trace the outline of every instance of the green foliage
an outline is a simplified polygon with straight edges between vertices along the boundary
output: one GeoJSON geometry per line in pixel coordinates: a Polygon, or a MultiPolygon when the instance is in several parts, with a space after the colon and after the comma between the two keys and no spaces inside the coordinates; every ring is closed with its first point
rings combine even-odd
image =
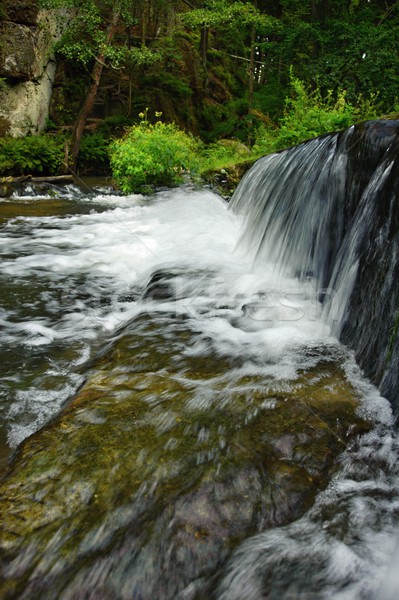
{"type": "Polygon", "coordinates": [[[84,174],[92,171],[94,166],[96,175],[106,173],[109,169],[108,141],[105,135],[101,132],[94,132],[96,133],[86,134],[82,137],[79,155],[78,164],[80,173],[84,174]]]}
{"type": "Polygon", "coordinates": [[[336,98],[330,90],[323,99],[318,87],[314,92],[307,90],[303,82],[291,75],[291,84],[293,92],[293,96],[287,99],[285,115],[280,121],[279,138],[283,146],[294,145],[305,139],[315,137],[321,134],[342,129],[353,123],[355,111],[353,106],[346,101],[345,91],[338,91],[336,98]]]}
{"type": "Polygon", "coordinates": [[[79,6],[74,2],[70,0],[41,0],[42,5],[46,8],[77,8],[75,16],[66,28],[62,37],[56,44],[56,50],[70,60],[76,60],[85,65],[89,63],[98,52],[98,48],[105,43],[105,33],[101,26],[102,20],[99,10],[95,3],[91,0],[87,0],[79,6]]]}
{"type": "Polygon", "coordinates": [[[108,138],[108,142],[111,137],[115,137],[124,133],[127,127],[133,126],[133,119],[129,117],[122,114],[115,114],[107,117],[100,123],[95,133],[100,133],[104,138],[108,138]]]}
{"type": "Polygon", "coordinates": [[[243,144],[235,140],[221,140],[218,142],[204,146],[201,155],[201,160],[200,169],[201,173],[218,170],[236,164],[241,161],[248,159],[250,152],[243,144]]]}
{"type": "Polygon", "coordinates": [[[119,64],[125,64],[127,67],[150,66],[160,61],[161,59],[161,55],[160,53],[148,48],[145,46],[138,47],[124,48],[124,52],[120,56],[119,64]]]}
{"type": "Polygon", "coordinates": [[[69,125],[74,122],[79,111],[81,104],[82,98],[86,92],[85,79],[85,70],[81,67],[77,70],[75,65],[74,75],[65,76],[62,87],[54,87],[52,92],[51,107],[50,115],[56,125],[69,125]]]}
{"type": "Polygon", "coordinates": [[[330,90],[326,95],[322,95],[318,86],[313,92],[300,80],[291,74],[291,82],[292,96],[286,100],[286,108],[283,116],[279,121],[277,128],[263,123],[257,127],[255,145],[253,149],[255,154],[264,154],[295,145],[305,140],[327,133],[343,129],[358,121],[375,118],[378,114],[377,96],[372,94],[368,99],[359,96],[355,105],[347,101],[345,90],[340,90],[335,94],[330,90]]]}
{"type": "Polygon", "coordinates": [[[349,11],[352,13],[359,7],[360,1],[361,0],[350,0],[349,7],[349,11]]]}
{"type": "Polygon", "coordinates": [[[395,26],[390,21],[381,23],[376,26],[373,20],[359,17],[350,21],[335,20],[329,23],[329,27],[323,34],[323,51],[322,56],[312,56],[307,65],[303,65],[303,76],[308,78],[311,71],[318,73],[320,86],[324,89],[342,87],[347,90],[347,94],[350,101],[354,102],[359,94],[366,96],[372,91],[378,91],[380,100],[384,105],[384,110],[388,111],[392,109],[395,96],[397,96],[399,87],[399,47],[397,34],[399,23],[395,26]]]}
{"type": "Polygon", "coordinates": [[[195,9],[188,12],[184,17],[185,22],[193,27],[220,27],[224,28],[232,25],[235,26],[239,23],[241,27],[250,27],[255,26],[259,29],[263,28],[267,30],[269,28],[276,25],[276,20],[261,12],[256,8],[253,2],[237,1],[230,2],[226,0],[205,0],[204,8],[195,9]]]}
{"type": "Polygon", "coordinates": [[[124,193],[140,191],[142,186],[155,185],[172,185],[180,183],[184,172],[197,172],[199,167],[198,152],[201,144],[191,135],[187,134],[171,123],[165,123],[158,121],[154,124],[148,123],[148,109],[139,116],[143,119],[139,124],[132,127],[123,138],[114,141],[110,146],[110,160],[113,176],[117,184],[124,193]]]}
{"type": "Polygon", "coordinates": [[[75,16],[69,23],[62,36],[55,46],[56,51],[71,61],[77,61],[86,66],[96,57],[101,54],[110,66],[120,69],[123,64],[135,65],[150,64],[160,58],[147,47],[129,47],[124,43],[110,44],[107,39],[107,26],[112,14],[119,14],[125,28],[137,23],[132,14],[132,3],[128,0],[82,0],[40,0],[40,4],[45,8],[67,8],[75,10],[75,16]]]}
{"type": "Polygon", "coordinates": [[[29,136],[25,138],[0,138],[0,174],[5,175],[19,176],[28,174],[35,175],[45,174],[50,175],[57,174],[63,162],[64,154],[63,147],[65,138],[42,135],[40,136],[29,136]]]}
{"type": "Polygon", "coordinates": [[[208,143],[212,143],[221,138],[235,137],[243,141],[247,140],[248,112],[248,101],[244,98],[240,98],[224,103],[219,103],[206,100],[201,108],[201,122],[203,126],[201,133],[203,139],[208,143]]]}
{"type": "Polygon", "coordinates": [[[279,0],[281,29],[278,35],[267,36],[260,43],[266,58],[266,70],[272,81],[276,80],[284,87],[290,85],[289,76],[289,66],[293,65],[297,76],[309,86],[316,80],[324,96],[331,89],[336,94],[339,89],[346,89],[346,98],[351,104],[356,104],[359,94],[365,97],[378,91],[384,112],[392,111],[394,98],[398,96],[399,80],[399,44],[398,40],[399,18],[399,2],[381,2],[361,0],[337,0],[326,2],[312,2],[305,3],[300,0],[279,0]]]}
{"type": "MultiPolygon", "coordinates": [[[[255,153],[264,153],[285,147],[322,133],[343,128],[356,121],[399,110],[399,1],[338,0],[306,2],[299,0],[195,0],[188,1],[172,0],[38,0],[47,7],[73,8],[74,14],[57,49],[64,56],[63,83],[54,87],[51,116],[56,125],[73,123],[85,94],[90,70],[96,58],[106,65],[118,68],[103,75],[93,116],[100,119],[119,110],[125,114],[112,123],[112,116],[96,130],[104,139],[88,137],[84,144],[80,168],[85,172],[92,161],[105,169],[107,164],[104,154],[105,138],[119,136],[126,125],[132,125],[132,118],[125,116],[137,113],[142,106],[161,107],[166,122],[173,122],[199,136],[207,143],[212,144],[221,138],[234,138],[245,142],[256,133],[255,153]],[[251,45],[257,47],[253,93],[249,93],[251,45]],[[113,16],[121,15],[111,43],[107,43],[107,32],[113,16]],[[290,64],[297,78],[290,76],[290,64]]],[[[213,148],[205,160],[231,160],[219,148],[213,148]]]]}
{"type": "MultiPolygon", "coordinates": [[[[235,117],[228,103],[246,99],[248,86],[250,49],[253,41],[251,31],[256,30],[256,59],[264,64],[256,69],[252,107],[275,120],[281,116],[290,86],[289,66],[293,65],[298,78],[307,86],[317,83],[323,98],[331,92],[335,99],[341,89],[345,89],[345,102],[355,106],[360,94],[365,97],[378,90],[383,113],[391,112],[399,95],[399,3],[391,1],[339,0],[304,2],[300,0],[194,0],[190,2],[154,0],[40,0],[43,6],[74,7],[76,13],[57,48],[68,59],[66,73],[72,71],[76,81],[86,81],[88,66],[102,53],[104,65],[117,67],[119,76],[109,76],[106,97],[111,102],[117,95],[119,101],[129,99],[128,113],[140,106],[161,106],[167,118],[201,133],[208,142],[220,136],[234,136],[246,139],[246,118],[235,117]],[[106,32],[112,16],[120,9],[122,15],[111,44],[106,44],[106,32]],[[200,53],[200,31],[204,32],[204,27],[208,27],[207,36],[200,53]],[[225,108],[221,116],[217,103],[225,108]],[[77,72],[77,62],[82,68],[77,72]]],[[[66,102],[63,122],[70,123],[77,110],[66,102]]],[[[95,109],[100,112],[99,103],[95,109]]]]}
{"type": "Polygon", "coordinates": [[[280,87],[276,81],[271,81],[257,87],[253,96],[253,108],[259,111],[270,118],[274,119],[282,115],[285,105],[285,95],[281,86],[280,87]]]}
{"type": "Polygon", "coordinates": [[[183,78],[173,74],[169,72],[164,71],[159,74],[156,81],[153,81],[154,86],[177,96],[184,97],[189,97],[193,95],[193,91],[188,82],[183,78]]]}

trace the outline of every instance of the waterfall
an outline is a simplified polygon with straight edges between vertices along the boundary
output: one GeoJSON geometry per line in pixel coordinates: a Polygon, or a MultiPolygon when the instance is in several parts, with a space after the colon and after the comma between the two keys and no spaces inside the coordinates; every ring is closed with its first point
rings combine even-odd
{"type": "Polygon", "coordinates": [[[368,123],[310,141],[258,161],[243,180],[229,205],[212,191],[188,186],[158,192],[151,197],[117,195],[109,187],[87,190],[25,186],[0,202],[0,359],[2,365],[0,443],[0,597],[12,599],[72,600],[116,598],[120,600],[260,600],[266,598],[337,600],[393,600],[397,586],[399,525],[399,438],[390,404],[363,375],[354,358],[394,405],[398,382],[399,276],[397,121],[368,123]]]}
{"type": "Polygon", "coordinates": [[[285,151],[261,158],[244,177],[231,200],[231,209],[246,216],[240,245],[256,254],[256,265],[266,261],[273,263],[277,274],[311,279],[318,298],[322,301],[324,318],[336,336],[355,350],[358,363],[396,406],[395,388],[398,382],[398,347],[396,336],[399,303],[398,274],[399,237],[398,232],[399,206],[396,182],[398,178],[399,121],[371,121],[342,132],[321,137],[285,151]]]}
{"type": "Polygon", "coordinates": [[[341,148],[337,148],[337,135],[313,140],[308,143],[279,154],[273,154],[260,159],[243,179],[231,201],[231,209],[246,215],[246,225],[243,235],[243,242],[249,245],[256,254],[256,263],[267,260],[275,264],[277,272],[286,275],[304,277],[309,275],[316,278],[321,288],[326,283],[336,256],[343,231],[343,219],[339,209],[339,199],[344,192],[344,181],[340,175],[345,167],[346,157],[341,148]]]}

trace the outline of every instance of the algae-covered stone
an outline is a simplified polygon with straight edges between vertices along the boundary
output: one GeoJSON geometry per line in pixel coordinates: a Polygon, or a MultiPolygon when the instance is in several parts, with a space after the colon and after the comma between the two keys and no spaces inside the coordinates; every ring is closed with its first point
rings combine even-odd
{"type": "Polygon", "coordinates": [[[370,426],[356,415],[357,396],[337,363],[322,360],[295,381],[276,382],[270,377],[246,374],[235,361],[210,354],[199,359],[186,351],[195,339],[186,322],[160,317],[142,316],[131,324],[92,367],[87,383],[68,406],[52,422],[23,443],[0,490],[3,510],[1,518],[2,582],[0,594],[3,598],[111,599],[143,599],[212,598],[212,584],[235,545],[253,533],[294,520],[309,507],[317,491],[326,485],[334,460],[352,437],[370,426]]]}

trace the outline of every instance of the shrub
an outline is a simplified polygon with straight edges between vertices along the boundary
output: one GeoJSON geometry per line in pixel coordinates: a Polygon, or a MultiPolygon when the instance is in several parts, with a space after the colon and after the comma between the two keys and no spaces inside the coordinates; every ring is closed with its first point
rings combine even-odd
{"type": "Polygon", "coordinates": [[[24,175],[39,175],[44,173],[48,175],[53,175],[57,173],[63,162],[64,156],[64,138],[42,135],[38,136],[30,136],[23,138],[0,138],[0,173],[4,175],[11,175],[15,176],[24,175]]]}
{"type": "Polygon", "coordinates": [[[223,103],[219,103],[208,98],[204,100],[203,104],[200,111],[201,137],[208,143],[212,143],[221,138],[226,138],[233,137],[245,142],[248,136],[248,123],[247,119],[248,111],[248,102],[245,98],[241,98],[223,103]]]}
{"type": "Polygon", "coordinates": [[[114,114],[108,116],[101,122],[99,124],[96,130],[96,133],[101,133],[104,137],[109,138],[116,133],[122,135],[126,128],[131,126],[135,123],[133,118],[122,114],[114,114]]]}
{"type": "Polygon", "coordinates": [[[198,172],[199,162],[198,154],[201,146],[200,142],[171,123],[167,124],[159,121],[151,125],[147,120],[147,111],[140,115],[144,119],[141,123],[130,128],[123,138],[116,140],[110,144],[110,162],[113,176],[119,188],[125,193],[140,191],[142,186],[155,185],[172,185],[180,183],[184,172],[198,172]]]}
{"type": "Polygon", "coordinates": [[[250,154],[250,150],[245,145],[238,141],[229,139],[227,140],[223,139],[215,143],[204,146],[201,156],[201,165],[200,167],[201,173],[205,173],[209,171],[213,171],[233,165],[248,158],[250,154]]]}
{"type": "Polygon", "coordinates": [[[279,120],[277,128],[271,128],[264,124],[260,124],[256,130],[255,143],[253,150],[255,154],[268,153],[295,145],[305,140],[327,133],[343,129],[359,121],[375,118],[378,114],[377,96],[372,94],[367,101],[360,95],[355,105],[347,101],[345,91],[340,89],[334,97],[331,90],[323,97],[318,86],[313,92],[305,87],[303,82],[293,76],[291,71],[291,80],[292,96],[286,100],[286,106],[284,116],[279,120]]]}
{"type": "Polygon", "coordinates": [[[85,134],[82,138],[79,153],[78,164],[80,172],[84,174],[94,170],[96,175],[103,173],[107,173],[109,170],[108,141],[103,133],[99,132],[89,134],[85,134]]]}

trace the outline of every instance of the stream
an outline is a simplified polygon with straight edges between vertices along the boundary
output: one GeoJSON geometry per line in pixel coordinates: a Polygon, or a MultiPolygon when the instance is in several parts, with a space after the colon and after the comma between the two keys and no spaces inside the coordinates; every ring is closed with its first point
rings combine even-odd
{"type": "Polygon", "coordinates": [[[320,285],[310,272],[300,279],[280,272],[265,256],[255,261],[258,249],[239,242],[245,230],[243,214],[235,214],[215,192],[187,185],[146,197],[139,195],[119,196],[104,186],[88,192],[73,186],[33,188],[29,186],[0,202],[0,316],[1,404],[0,455],[5,513],[1,545],[3,553],[1,595],[5,598],[213,600],[395,600],[399,586],[399,481],[398,438],[390,405],[364,377],[349,349],[339,343],[320,306],[320,285]],[[17,523],[17,511],[23,511],[26,525],[17,523]],[[43,457],[39,476],[37,456],[43,457]]]}

